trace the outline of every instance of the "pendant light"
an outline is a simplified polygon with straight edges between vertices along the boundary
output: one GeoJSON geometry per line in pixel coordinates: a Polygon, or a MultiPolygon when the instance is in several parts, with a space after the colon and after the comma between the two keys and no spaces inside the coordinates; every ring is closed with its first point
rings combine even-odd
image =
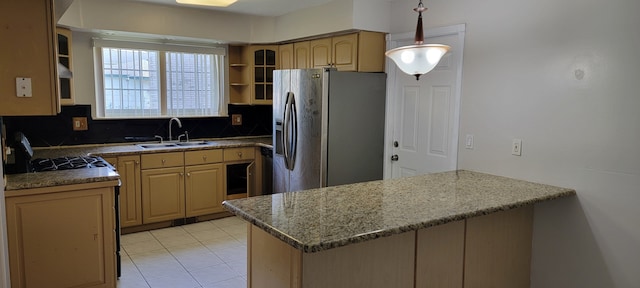
{"type": "Polygon", "coordinates": [[[437,44],[424,44],[424,38],[422,18],[422,12],[428,10],[424,6],[421,0],[420,0],[418,7],[413,9],[415,11],[419,13],[419,14],[414,41],[415,41],[414,45],[403,46],[388,51],[384,54],[394,61],[400,70],[407,74],[414,75],[418,81],[421,75],[429,72],[436,66],[444,55],[449,51],[451,47],[447,45],[437,44]]]}

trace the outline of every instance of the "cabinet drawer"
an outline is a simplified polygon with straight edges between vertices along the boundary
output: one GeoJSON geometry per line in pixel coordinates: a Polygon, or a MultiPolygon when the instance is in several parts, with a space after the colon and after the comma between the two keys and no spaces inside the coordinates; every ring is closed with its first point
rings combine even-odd
{"type": "Polygon", "coordinates": [[[223,161],[223,154],[222,149],[213,149],[209,150],[185,151],[185,165],[196,165],[203,164],[218,163],[223,161]]]}
{"type": "Polygon", "coordinates": [[[176,167],[184,165],[184,152],[171,152],[169,153],[145,154],[141,155],[141,169],[163,168],[170,167],[176,167]]]}
{"type": "Polygon", "coordinates": [[[256,158],[255,157],[255,148],[253,147],[244,147],[240,148],[225,148],[224,151],[224,162],[252,159],[256,158]]]}

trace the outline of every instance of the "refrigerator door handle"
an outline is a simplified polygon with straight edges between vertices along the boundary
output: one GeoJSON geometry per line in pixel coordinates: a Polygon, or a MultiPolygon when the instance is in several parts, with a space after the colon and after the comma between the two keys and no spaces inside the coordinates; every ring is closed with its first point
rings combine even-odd
{"type": "Polygon", "coordinates": [[[290,122],[289,115],[290,115],[289,108],[289,100],[291,91],[287,95],[285,102],[284,112],[283,119],[284,119],[283,124],[283,130],[282,137],[284,160],[285,168],[289,170],[290,170],[289,165],[289,158],[288,154],[289,142],[289,120],[290,122]]]}
{"type": "Polygon", "coordinates": [[[297,152],[298,124],[296,104],[295,96],[292,92],[291,97],[291,102],[290,106],[291,120],[292,128],[291,149],[289,152],[289,164],[290,170],[293,170],[295,165],[295,160],[297,152]]]}

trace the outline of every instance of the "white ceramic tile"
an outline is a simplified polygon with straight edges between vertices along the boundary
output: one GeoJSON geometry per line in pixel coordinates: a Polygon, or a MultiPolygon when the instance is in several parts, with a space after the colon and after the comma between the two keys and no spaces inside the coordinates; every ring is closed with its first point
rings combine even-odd
{"type": "Polygon", "coordinates": [[[209,221],[204,221],[206,222],[201,222],[182,226],[184,230],[190,233],[200,231],[205,231],[213,229],[217,227],[212,223],[209,221]]]}
{"type": "Polygon", "coordinates": [[[181,275],[188,274],[184,268],[178,261],[174,259],[173,261],[164,261],[153,263],[136,264],[136,265],[143,276],[148,280],[149,278],[170,276],[171,275],[181,275]]]}
{"type": "Polygon", "coordinates": [[[223,249],[217,249],[219,250],[211,251],[214,253],[224,261],[228,263],[233,262],[235,262],[246,261],[247,255],[247,248],[243,246],[239,245],[237,245],[232,247],[223,249]]]}
{"type": "Polygon", "coordinates": [[[241,246],[241,243],[234,238],[230,236],[225,236],[227,237],[224,237],[202,241],[201,242],[203,245],[207,247],[210,251],[214,252],[218,250],[230,249],[231,248],[241,246]]]}
{"type": "Polygon", "coordinates": [[[193,237],[200,241],[202,241],[219,238],[229,237],[229,234],[226,232],[217,227],[212,225],[212,228],[207,230],[195,231],[189,232],[193,237]]]}
{"type": "Polygon", "coordinates": [[[147,241],[155,239],[149,231],[145,231],[143,232],[133,233],[129,234],[121,235],[121,244],[130,244],[134,243],[147,241]]]}
{"type": "Polygon", "coordinates": [[[158,240],[165,248],[169,248],[174,246],[178,246],[186,244],[199,243],[198,240],[189,234],[182,234],[184,235],[166,236],[168,237],[159,238],[158,240]]]}
{"type": "Polygon", "coordinates": [[[137,254],[158,250],[161,250],[165,248],[155,239],[151,239],[153,240],[150,240],[128,244],[122,244],[122,246],[125,250],[127,254],[131,256],[137,254]]]}
{"type": "Polygon", "coordinates": [[[246,222],[236,217],[227,218],[168,228],[123,235],[122,247],[123,251],[123,274],[118,283],[118,288],[179,288],[214,287],[225,288],[229,287],[240,288],[246,287],[246,222]]]}
{"type": "Polygon", "coordinates": [[[238,274],[244,277],[246,277],[247,273],[247,263],[246,258],[245,260],[229,262],[226,263],[228,266],[238,274]]]}
{"type": "Polygon", "coordinates": [[[210,284],[203,285],[202,287],[205,288],[242,288],[247,287],[247,281],[245,278],[241,277],[237,277],[210,284]]]}
{"type": "Polygon", "coordinates": [[[178,227],[173,227],[154,230],[150,231],[153,236],[159,239],[162,238],[184,235],[189,234],[181,227],[183,226],[176,226],[178,227]]]}
{"type": "Polygon", "coordinates": [[[225,262],[212,252],[205,247],[198,243],[199,244],[187,244],[180,246],[169,248],[170,253],[179,261],[187,271],[192,271],[224,263],[225,262]]]}
{"type": "Polygon", "coordinates": [[[189,272],[201,285],[207,285],[234,278],[241,276],[233,270],[226,264],[220,264],[189,272]]]}
{"type": "Polygon", "coordinates": [[[153,288],[198,288],[202,286],[188,273],[181,273],[179,274],[173,274],[165,276],[155,277],[148,277],[147,281],[150,285],[153,288]]]}
{"type": "Polygon", "coordinates": [[[246,225],[247,222],[235,216],[231,217],[229,217],[215,220],[211,220],[210,222],[221,228],[230,226],[245,225],[246,225]]]}

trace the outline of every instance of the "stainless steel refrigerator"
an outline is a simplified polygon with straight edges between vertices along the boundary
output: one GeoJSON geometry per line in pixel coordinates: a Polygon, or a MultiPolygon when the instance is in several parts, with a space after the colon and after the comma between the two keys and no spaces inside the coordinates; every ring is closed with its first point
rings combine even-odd
{"type": "Polygon", "coordinates": [[[295,69],[274,71],[273,88],[273,143],[274,147],[273,166],[273,192],[278,193],[382,179],[383,175],[383,164],[386,74],[380,73],[343,72],[327,68],[320,69],[295,69]]]}

